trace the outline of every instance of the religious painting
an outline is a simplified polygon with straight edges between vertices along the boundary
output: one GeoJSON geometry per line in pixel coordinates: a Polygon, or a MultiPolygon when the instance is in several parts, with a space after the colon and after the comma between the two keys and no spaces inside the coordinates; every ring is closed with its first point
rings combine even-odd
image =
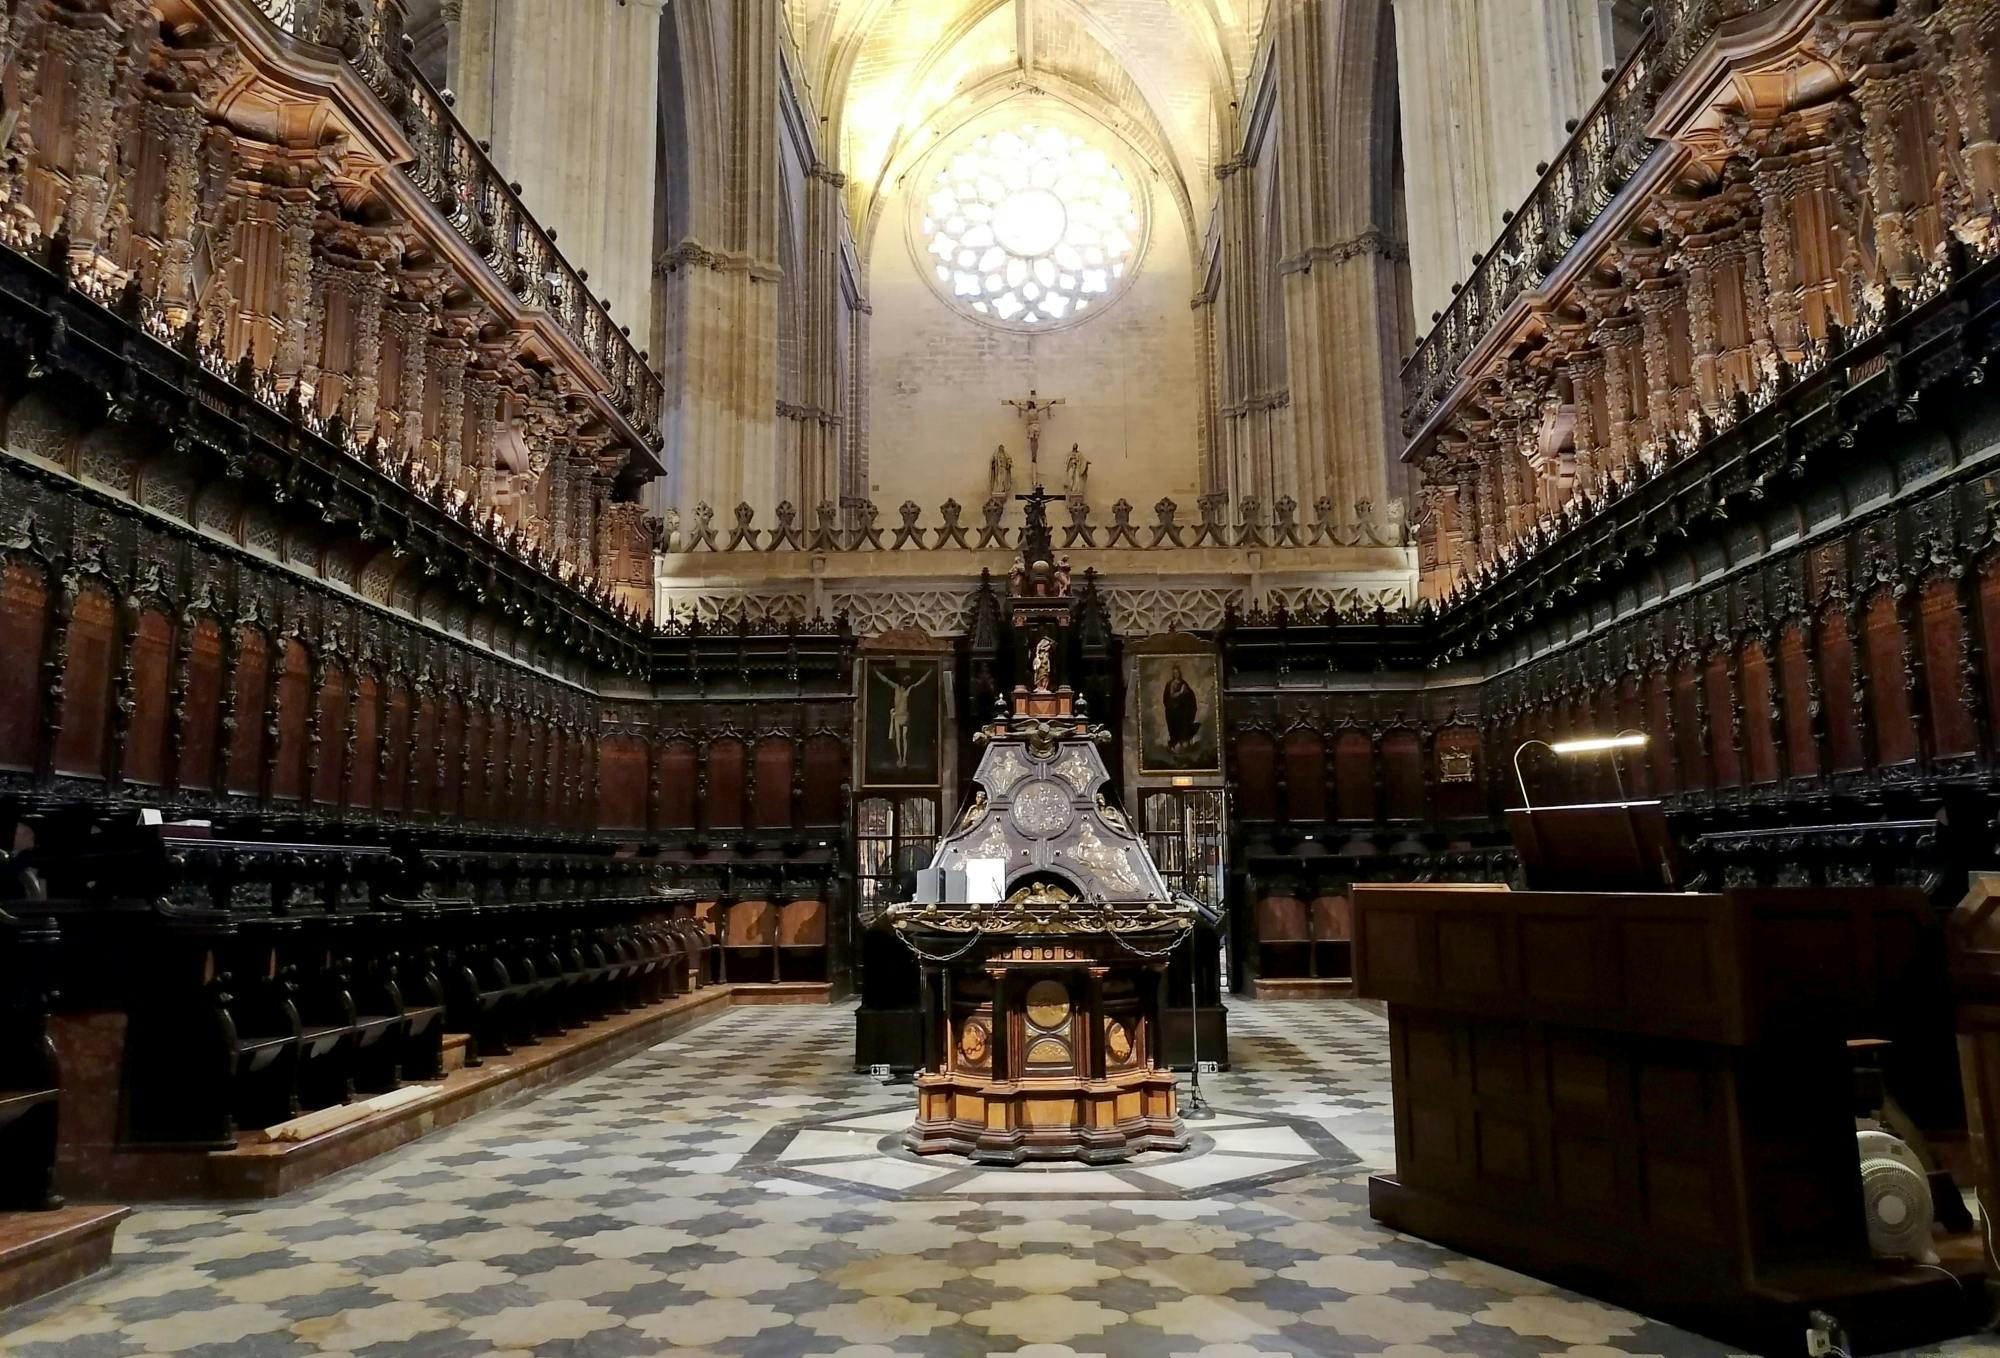
{"type": "Polygon", "coordinates": [[[1138,656],[1138,705],[1141,773],[1147,774],[1220,772],[1219,710],[1217,660],[1213,654],[1163,654],[1138,656]]]}
{"type": "Polygon", "coordinates": [[[935,787],[940,779],[941,671],[939,661],[914,658],[868,657],[863,662],[863,782],[872,787],[935,787]]]}

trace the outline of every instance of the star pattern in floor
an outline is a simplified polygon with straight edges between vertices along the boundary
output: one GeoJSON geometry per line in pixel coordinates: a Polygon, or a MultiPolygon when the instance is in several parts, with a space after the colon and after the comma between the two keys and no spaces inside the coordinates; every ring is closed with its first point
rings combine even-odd
{"type": "Polygon", "coordinates": [[[151,1353],[207,1358],[466,1358],[498,1352],[552,1358],[1021,1355],[1064,1356],[1441,1355],[1721,1355],[1722,1346],[1376,1226],[1366,1215],[1366,1174],[1392,1161],[1385,1024],[1358,1004],[1231,1002],[1231,1071],[1204,1079],[1213,1103],[1266,1129],[1307,1122],[1324,1163],[1272,1180],[1180,1184],[1173,1193],[1022,1198],[888,1193],[775,1163],[773,1133],[875,1117],[908,1092],[851,1072],[852,1009],[742,1008],[596,1075],[468,1122],[314,1188],[264,1205],[149,1207],[123,1225],[110,1271],[0,1317],[0,1349],[13,1358],[114,1358],[151,1353]]]}

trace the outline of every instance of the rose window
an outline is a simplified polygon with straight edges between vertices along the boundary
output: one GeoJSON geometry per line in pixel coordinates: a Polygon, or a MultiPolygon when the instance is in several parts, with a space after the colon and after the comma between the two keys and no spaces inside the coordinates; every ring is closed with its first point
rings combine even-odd
{"type": "Polygon", "coordinates": [[[939,161],[919,207],[917,245],[933,285],[952,304],[980,318],[1014,329],[1050,329],[1074,322],[1109,303],[1129,281],[1145,242],[1144,196],[1111,156],[1082,137],[1050,127],[1027,126],[977,137],[949,152],[939,161]]]}

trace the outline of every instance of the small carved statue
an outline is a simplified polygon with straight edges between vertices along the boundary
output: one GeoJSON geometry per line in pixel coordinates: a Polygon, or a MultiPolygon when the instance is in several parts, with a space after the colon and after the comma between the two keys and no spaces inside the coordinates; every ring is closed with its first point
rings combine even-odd
{"type": "Polygon", "coordinates": [[[1065,484],[1065,495],[1070,501],[1086,502],[1086,485],[1090,462],[1080,454],[1080,445],[1073,443],[1066,465],[1065,484]]]}
{"type": "Polygon", "coordinates": [[[1032,671],[1033,688],[1039,692],[1048,692],[1051,688],[1051,674],[1053,643],[1051,638],[1044,636],[1037,642],[1033,652],[1032,671]]]}
{"type": "Polygon", "coordinates": [[[989,480],[989,497],[1004,499],[1011,495],[1013,486],[1013,463],[1005,447],[1002,443],[997,446],[990,463],[989,480]]]}

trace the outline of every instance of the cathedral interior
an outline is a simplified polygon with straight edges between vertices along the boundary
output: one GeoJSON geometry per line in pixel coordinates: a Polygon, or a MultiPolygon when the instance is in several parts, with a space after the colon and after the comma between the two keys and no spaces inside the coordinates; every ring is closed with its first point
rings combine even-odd
{"type": "Polygon", "coordinates": [[[1994,0],[0,0],[0,1350],[12,1358],[592,1358],[836,1356],[1567,1358],[2000,1353],[2000,379],[2000,27],[1994,0]]]}

